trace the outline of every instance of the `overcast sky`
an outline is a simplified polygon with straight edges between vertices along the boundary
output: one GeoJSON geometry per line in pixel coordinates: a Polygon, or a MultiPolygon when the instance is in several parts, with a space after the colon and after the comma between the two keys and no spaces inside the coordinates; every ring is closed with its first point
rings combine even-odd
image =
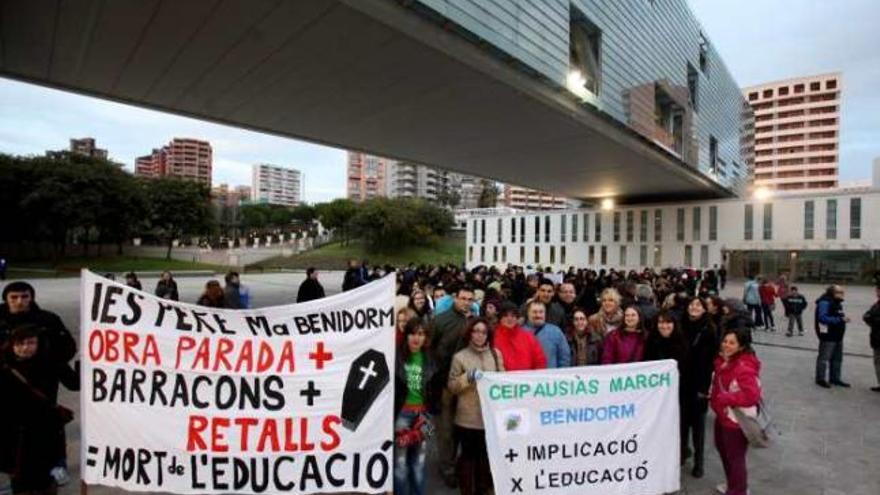
{"type": "MultiPolygon", "coordinates": [[[[880,155],[880,48],[880,0],[688,0],[704,29],[741,87],[779,79],[837,71],[843,72],[843,90],[840,167],[841,181],[869,179],[871,161],[880,155]]],[[[135,157],[145,154],[176,136],[198,138],[210,141],[214,151],[213,183],[250,184],[251,164],[262,162],[297,168],[305,174],[305,200],[309,202],[325,201],[345,194],[345,153],[339,150],[214,124],[25,84],[0,78],[0,152],[19,154],[39,154],[48,149],[66,149],[70,137],[94,136],[100,147],[108,148],[111,158],[131,168],[135,157]]]]}

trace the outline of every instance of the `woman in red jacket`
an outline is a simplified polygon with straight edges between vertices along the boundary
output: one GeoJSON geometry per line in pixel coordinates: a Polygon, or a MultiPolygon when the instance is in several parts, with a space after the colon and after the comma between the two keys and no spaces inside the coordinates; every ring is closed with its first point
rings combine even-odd
{"type": "Polygon", "coordinates": [[[605,337],[603,347],[602,364],[621,364],[639,362],[643,360],[646,336],[645,326],[641,312],[634,306],[628,306],[623,313],[623,325],[619,328],[608,333],[605,337]]]}
{"type": "Polygon", "coordinates": [[[727,485],[721,485],[717,488],[726,495],[744,495],[748,494],[746,458],[748,442],[738,423],[733,408],[742,408],[746,414],[754,415],[761,396],[761,388],[759,379],[761,364],[751,347],[751,336],[747,329],[738,328],[726,330],[722,339],[720,356],[714,361],[714,376],[710,399],[710,404],[716,415],[715,430],[715,443],[721,458],[727,481],[727,485]]]}

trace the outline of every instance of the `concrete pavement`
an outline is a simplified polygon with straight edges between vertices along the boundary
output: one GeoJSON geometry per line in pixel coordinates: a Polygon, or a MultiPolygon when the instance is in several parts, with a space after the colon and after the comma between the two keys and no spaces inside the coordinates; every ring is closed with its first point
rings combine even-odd
{"type": "MultiPolygon", "coordinates": [[[[801,289],[811,303],[805,316],[806,336],[787,338],[779,328],[775,334],[758,332],[755,340],[773,345],[761,345],[756,348],[764,366],[762,376],[766,400],[781,432],[771,449],[751,451],[749,455],[750,478],[753,494],[839,495],[880,495],[880,420],[880,394],[867,391],[875,384],[872,363],[867,357],[849,355],[844,358],[844,378],[854,384],[852,389],[821,389],[813,384],[816,339],[812,331],[812,303],[822,290],[819,286],[802,285],[801,289]]],[[[37,300],[44,308],[57,312],[71,329],[78,329],[78,279],[33,280],[37,293],[37,300]]],[[[304,273],[243,275],[243,283],[250,287],[255,306],[268,306],[293,302],[304,273]]],[[[847,333],[847,351],[868,356],[867,330],[859,318],[873,301],[873,289],[866,287],[849,287],[847,293],[846,309],[853,319],[847,333]]],[[[710,431],[705,479],[697,480],[690,478],[689,469],[682,471],[682,494],[713,494],[715,484],[723,481],[723,472],[712,444],[710,431]]],[[[71,472],[77,481],[79,470],[79,423],[75,421],[68,426],[71,472]]],[[[178,278],[179,289],[183,300],[192,302],[197,299],[207,278],[178,278]]],[[[338,292],[342,278],[342,272],[325,272],[320,275],[328,294],[338,292]]],[[[434,463],[429,463],[429,494],[458,493],[441,486],[434,463]]],[[[64,391],[60,401],[78,411],[78,396],[64,391]]],[[[741,297],[742,284],[734,283],[729,285],[724,296],[741,297]]],[[[61,495],[72,495],[80,490],[75,481],[60,491],[61,495]]],[[[100,494],[119,491],[94,486],[89,493],[100,494]]],[[[155,278],[141,281],[149,291],[155,286],[155,278]]]]}

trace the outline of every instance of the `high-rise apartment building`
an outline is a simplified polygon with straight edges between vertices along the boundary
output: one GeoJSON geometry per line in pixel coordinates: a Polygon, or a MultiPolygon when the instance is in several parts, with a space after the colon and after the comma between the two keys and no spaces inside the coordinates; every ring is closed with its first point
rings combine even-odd
{"type": "Polygon", "coordinates": [[[212,188],[211,193],[212,198],[218,206],[234,207],[240,205],[241,203],[250,201],[252,196],[252,188],[249,186],[237,186],[231,187],[226,184],[222,184],[212,188]]]}
{"type": "Polygon", "coordinates": [[[838,185],[840,110],[841,92],[841,73],[831,73],[762,84],[743,89],[744,95],[754,111],[754,161],[753,186],[777,190],[831,189],[838,185]]]}
{"type": "Polygon", "coordinates": [[[252,168],[252,199],[257,202],[294,207],[301,203],[302,193],[302,175],[299,170],[268,164],[255,164],[252,168]]]}
{"type": "Polygon", "coordinates": [[[394,160],[356,152],[348,151],[347,180],[347,197],[354,201],[359,202],[378,197],[388,197],[388,170],[394,160]]]}
{"type": "Polygon", "coordinates": [[[567,199],[563,197],[553,195],[540,191],[523,187],[506,184],[503,189],[502,196],[502,205],[517,210],[540,210],[565,209],[569,207],[567,199]]]}
{"type": "Polygon", "coordinates": [[[76,139],[70,139],[70,152],[77,154],[94,158],[107,159],[108,157],[108,153],[106,149],[96,148],[95,138],[87,137],[86,138],[76,139]]]}
{"type": "Polygon", "coordinates": [[[185,138],[174,138],[170,143],[162,148],[155,148],[151,154],[136,158],[135,166],[135,175],[150,178],[167,177],[177,177],[197,181],[210,186],[212,178],[212,149],[209,142],[200,140],[185,138]]]}

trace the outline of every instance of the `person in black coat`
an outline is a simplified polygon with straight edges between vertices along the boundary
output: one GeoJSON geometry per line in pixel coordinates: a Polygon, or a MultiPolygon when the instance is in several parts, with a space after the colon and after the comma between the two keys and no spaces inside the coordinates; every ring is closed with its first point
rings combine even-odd
{"type": "Polygon", "coordinates": [[[174,280],[170,271],[164,271],[161,276],[159,281],[157,283],[155,290],[155,295],[161,298],[170,300],[179,301],[179,297],[178,288],[175,280],[174,280]]]}
{"type": "Polygon", "coordinates": [[[342,291],[345,292],[359,287],[367,283],[362,272],[362,267],[358,265],[357,261],[353,260],[349,262],[349,268],[345,271],[342,287],[342,291]]]}
{"type": "Polygon", "coordinates": [[[324,298],[325,294],[324,288],[318,280],[318,273],[314,267],[309,267],[306,272],[307,277],[299,286],[297,298],[296,302],[299,303],[324,298]]]}
{"type": "Polygon", "coordinates": [[[709,390],[714,369],[714,360],[718,351],[718,343],[715,329],[707,311],[705,302],[697,297],[691,297],[685,306],[682,321],[682,328],[688,347],[683,376],[687,377],[682,382],[683,394],[683,407],[681,411],[685,428],[683,433],[685,448],[682,456],[686,459],[689,455],[688,436],[693,435],[693,454],[694,460],[692,474],[695,478],[701,478],[704,473],[704,452],[706,417],[708,406],[709,390]]]}
{"type": "MultiPolygon", "coordinates": [[[[680,411],[685,411],[685,391],[693,388],[685,385],[689,378],[685,373],[689,370],[687,363],[689,355],[688,341],[685,337],[680,324],[670,310],[664,309],[659,312],[648,332],[645,347],[644,361],[672,359],[676,361],[679,373],[679,401],[680,411]]],[[[687,450],[687,431],[684,413],[680,417],[680,435],[682,463],[686,460],[685,454],[687,450]]]]}
{"type": "Polygon", "coordinates": [[[870,388],[875,392],[880,392],[880,282],[875,288],[877,300],[863,316],[863,320],[870,329],[870,345],[873,349],[874,365],[877,382],[877,386],[870,388]]]}
{"type": "Polygon", "coordinates": [[[28,493],[54,489],[54,482],[51,473],[63,456],[64,443],[59,441],[59,433],[72,418],[72,411],[57,406],[57,393],[59,381],[71,390],[79,390],[78,372],[70,368],[68,364],[58,362],[48,346],[48,340],[41,338],[47,330],[32,323],[15,327],[0,351],[0,394],[6,403],[14,406],[0,409],[0,471],[10,473],[13,493],[28,493]]]}

